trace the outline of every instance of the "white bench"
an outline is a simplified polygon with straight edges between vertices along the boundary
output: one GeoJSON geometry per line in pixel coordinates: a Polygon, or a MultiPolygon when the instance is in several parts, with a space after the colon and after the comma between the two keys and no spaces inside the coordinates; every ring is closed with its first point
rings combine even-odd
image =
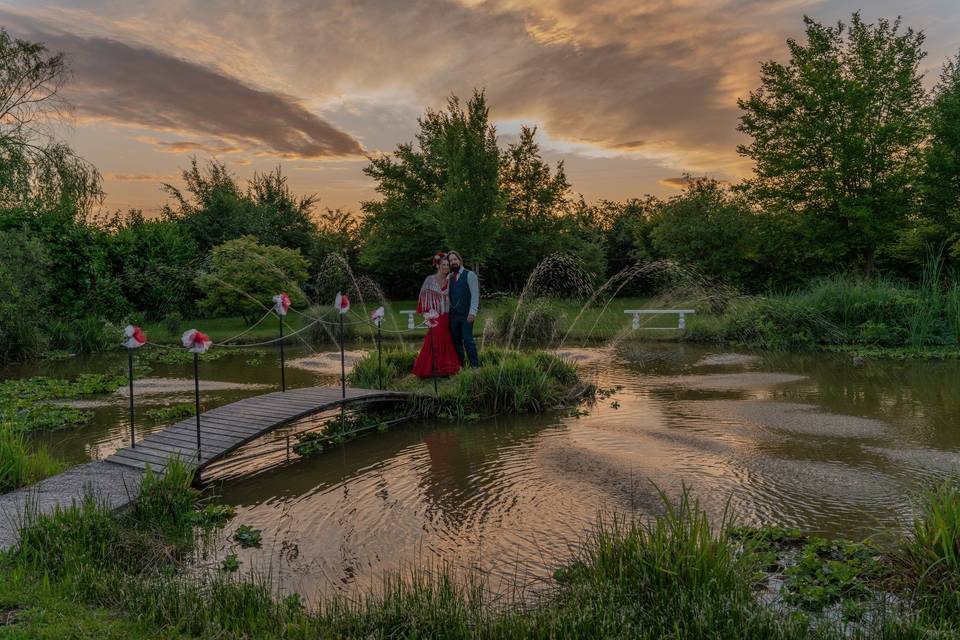
{"type": "MultiPolygon", "coordinates": [[[[639,310],[625,310],[624,313],[628,314],[632,314],[632,330],[640,329],[640,315],[678,314],[678,326],[675,328],[681,330],[685,329],[685,316],[689,314],[694,314],[697,312],[692,309],[643,309],[639,310]]],[[[673,327],[645,327],[648,329],[673,330],[673,327]]]]}
{"type": "Polygon", "coordinates": [[[407,329],[415,329],[415,316],[417,312],[414,310],[403,310],[398,313],[407,315],[407,329]]]}

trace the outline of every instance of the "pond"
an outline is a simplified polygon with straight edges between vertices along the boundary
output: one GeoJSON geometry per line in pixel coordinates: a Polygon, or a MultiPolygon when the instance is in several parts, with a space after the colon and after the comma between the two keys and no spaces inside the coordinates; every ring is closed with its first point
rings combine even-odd
{"type": "MultiPolygon", "coordinates": [[[[246,524],[263,530],[263,549],[239,552],[244,568],[270,572],[286,589],[312,596],[325,592],[377,588],[386,572],[422,567],[481,571],[494,589],[534,586],[569,558],[600,518],[643,516],[661,509],[660,490],[673,497],[686,485],[716,519],[728,508],[742,523],[791,525],[812,533],[859,538],[906,524],[915,492],[924,481],[946,476],[960,468],[960,363],[871,361],[858,366],[846,355],[722,353],[715,349],[672,343],[627,343],[616,349],[570,349],[567,355],[578,360],[587,378],[606,388],[622,387],[611,397],[600,400],[583,415],[557,414],[508,418],[494,417],[460,424],[414,422],[343,445],[310,459],[233,465],[229,474],[211,474],[218,501],[237,506],[235,525],[246,524]]],[[[276,355],[236,355],[200,365],[206,408],[274,388],[279,380],[276,355]]],[[[93,408],[94,418],[84,429],[40,436],[60,456],[75,463],[107,456],[128,439],[126,399],[120,394],[93,408]]],[[[193,399],[190,366],[152,365],[153,386],[138,407],[193,399]]],[[[20,366],[3,374],[69,376],[79,372],[111,370],[126,365],[122,354],[20,366]]],[[[320,354],[310,370],[291,366],[287,372],[288,386],[339,385],[338,358],[320,354]]],[[[143,421],[142,433],[164,427],[143,421]]]]}

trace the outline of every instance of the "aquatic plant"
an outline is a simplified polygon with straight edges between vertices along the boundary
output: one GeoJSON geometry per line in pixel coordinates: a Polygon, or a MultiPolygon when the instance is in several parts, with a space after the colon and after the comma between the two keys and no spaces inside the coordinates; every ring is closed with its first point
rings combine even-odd
{"type": "Polygon", "coordinates": [[[29,431],[42,429],[51,430],[83,425],[90,419],[90,412],[49,402],[54,399],[66,399],[113,392],[127,382],[123,376],[108,374],[82,374],[73,380],[39,377],[20,379],[10,379],[0,382],[0,427],[20,431],[29,431]]]}
{"type": "Polygon", "coordinates": [[[150,409],[145,412],[145,415],[148,419],[159,422],[166,421],[172,421],[194,416],[196,412],[196,408],[194,403],[181,403],[172,405],[150,409]]]}
{"type": "Polygon", "coordinates": [[[262,531],[245,524],[239,526],[235,531],[233,535],[232,540],[238,544],[244,549],[249,548],[260,548],[262,540],[262,531]]]}

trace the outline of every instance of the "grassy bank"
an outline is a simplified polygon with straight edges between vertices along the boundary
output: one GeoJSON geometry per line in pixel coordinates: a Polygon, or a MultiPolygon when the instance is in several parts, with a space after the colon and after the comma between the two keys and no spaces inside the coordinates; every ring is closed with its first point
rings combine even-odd
{"type": "Polygon", "coordinates": [[[868,279],[837,276],[813,283],[809,288],[792,294],[734,299],[722,312],[699,314],[690,319],[684,340],[741,345],[764,349],[821,349],[846,351],[864,355],[901,357],[960,357],[960,283],[943,284],[939,278],[932,278],[917,288],[883,278],[868,279]]]}
{"type": "MultiPolygon", "coordinates": [[[[433,380],[416,378],[411,372],[417,352],[395,348],[383,351],[383,388],[416,392],[419,412],[424,415],[456,418],[477,417],[482,415],[541,412],[565,407],[592,393],[592,388],[580,379],[575,365],[552,354],[544,352],[526,352],[489,348],[483,349],[480,368],[465,368],[454,376],[438,381],[436,395],[433,380]]],[[[376,352],[368,352],[354,367],[349,376],[350,385],[376,389],[380,381],[376,352]]]]}
{"type": "Polygon", "coordinates": [[[929,492],[912,531],[884,548],[842,540],[826,541],[775,528],[736,528],[731,520],[713,524],[687,493],[665,502],[663,514],[642,522],[610,519],[600,523],[572,563],[556,569],[553,587],[522,602],[490,597],[481,577],[457,581],[444,572],[415,571],[388,579],[381,590],[348,599],[333,597],[308,606],[298,594],[280,594],[269,579],[246,573],[227,563],[203,564],[203,549],[213,536],[248,534],[250,529],[229,521],[230,511],[201,505],[185,468],[175,464],[165,477],[148,476],[129,510],[113,514],[91,498],[68,510],[28,520],[19,549],[0,555],[0,638],[283,638],[783,638],[907,638],[952,637],[959,632],[957,598],[960,580],[956,549],[960,548],[960,493],[953,483],[929,492]],[[767,588],[771,581],[783,585],[774,593],[767,588]]]}

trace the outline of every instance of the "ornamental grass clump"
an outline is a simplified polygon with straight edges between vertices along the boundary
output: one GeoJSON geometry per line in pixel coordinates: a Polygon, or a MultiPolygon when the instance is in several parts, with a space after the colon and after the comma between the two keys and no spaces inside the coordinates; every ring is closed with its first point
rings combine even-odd
{"type": "Polygon", "coordinates": [[[562,600],[564,607],[594,612],[599,626],[610,632],[621,624],[623,637],[743,637],[745,633],[776,629],[772,618],[761,613],[753,596],[750,577],[752,565],[739,555],[727,535],[731,522],[725,515],[717,527],[713,527],[698,503],[685,488],[675,503],[662,494],[665,513],[646,522],[628,523],[619,519],[600,524],[578,562],[559,572],[556,577],[568,588],[562,600]]]}

